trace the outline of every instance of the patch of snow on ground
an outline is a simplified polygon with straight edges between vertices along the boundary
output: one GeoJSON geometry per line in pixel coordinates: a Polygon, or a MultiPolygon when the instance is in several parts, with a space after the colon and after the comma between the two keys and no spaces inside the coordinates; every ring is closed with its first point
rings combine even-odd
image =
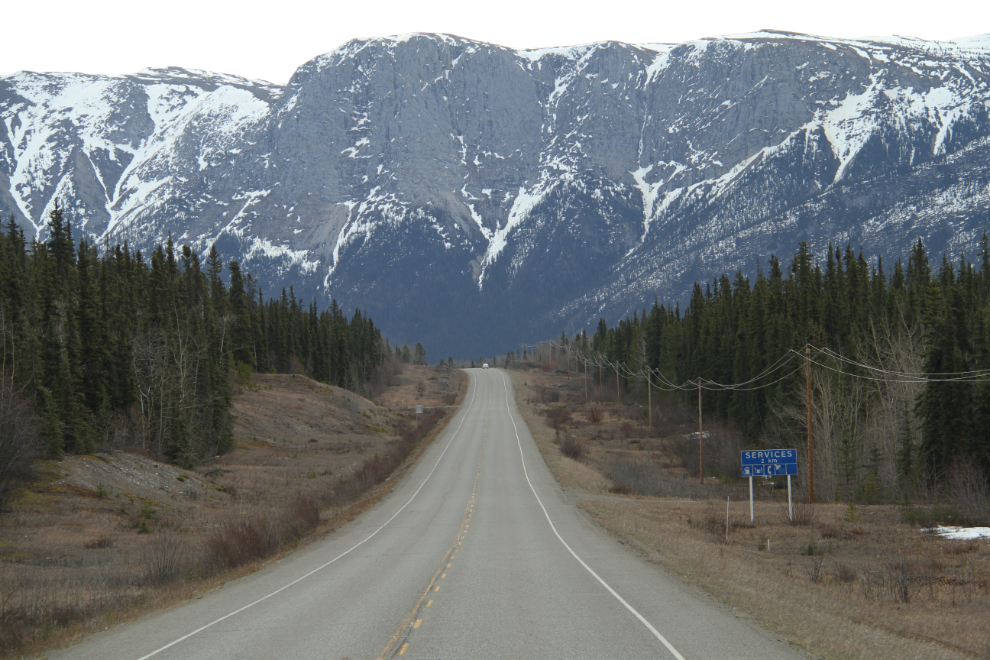
{"type": "Polygon", "coordinates": [[[945,526],[940,525],[933,529],[923,530],[935,533],[944,538],[959,540],[970,540],[982,538],[986,538],[990,539],[990,527],[971,527],[967,528],[963,527],[945,526]]]}

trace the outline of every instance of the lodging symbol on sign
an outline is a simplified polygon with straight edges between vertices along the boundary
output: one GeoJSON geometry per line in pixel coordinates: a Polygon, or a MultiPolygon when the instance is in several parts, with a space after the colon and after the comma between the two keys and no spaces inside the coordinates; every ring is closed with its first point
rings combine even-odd
{"type": "Polygon", "coordinates": [[[773,476],[798,475],[797,462],[793,463],[772,463],[764,465],[742,465],[742,477],[757,476],[773,476]]]}

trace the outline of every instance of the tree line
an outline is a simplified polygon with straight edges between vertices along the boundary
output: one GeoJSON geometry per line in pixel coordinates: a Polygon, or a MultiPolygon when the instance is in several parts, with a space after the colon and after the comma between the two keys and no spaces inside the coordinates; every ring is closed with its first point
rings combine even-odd
{"type": "MultiPolygon", "coordinates": [[[[389,375],[391,350],[370,318],[356,310],[349,320],[334,300],[329,309],[319,312],[314,301],[307,305],[290,290],[266,302],[257,281],[233,260],[225,265],[214,246],[203,263],[187,245],[177,249],[171,239],[155,247],[147,257],[123,244],[100,250],[85,240],[73,241],[72,228],[57,203],[48,217],[47,241],[27,240],[12,215],[0,235],[0,333],[2,340],[3,395],[32,408],[40,431],[42,455],[56,460],[65,453],[90,453],[100,444],[139,447],[163,459],[185,465],[229,451],[233,442],[232,392],[238,376],[243,380],[251,371],[304,373],[320,381],[362,392],[383,388],[389,375]]],[[[0,437],[0,455],[16,441],[0,437]]]]}
{"type": "MultiPolygon", "coordinates": [[[[816,454],[816,481],[826,497],[901,493],[943,479],[954,466],[976,466],[990,474],[990,312],[990,250],[984,234],[976,264],[962,255],[956,263],[945,256],[933,266],[921,240],[913,246],[905,265],[900,259],[888,271],[881,259],[869,260],[861,252],[830,246],[825,254],[815,255],[804,242],[786,266],[774,255],[752,280],[741,272],[694,285],[687,309],[655,300],[652,307],[611,327],[601,318],[593,336],[581,333],[570,342],[637,370],[649,366],[676,384],[701,378],[722,383],[745,383],[769,369],[790,350],[802,350],[806,345],[827,348],[850,361],[816,356],[813,381],[816,454]],[[929,382],[903,378],[905,372],[929,376],[929,382]],[[954,381],[940,375],[970,373],[954,381]]],[[[805,429],[805,372],[802,368],[742,388],[703,392],[704,416],[732,424],[751,446],[800,446],[805,429]]],[[[645,395],[645,384],[638,379],[620,379],[621,387],[645,395]]],[[[683,403],[697,401],[693,392],[681,395],[683,403]]]]}

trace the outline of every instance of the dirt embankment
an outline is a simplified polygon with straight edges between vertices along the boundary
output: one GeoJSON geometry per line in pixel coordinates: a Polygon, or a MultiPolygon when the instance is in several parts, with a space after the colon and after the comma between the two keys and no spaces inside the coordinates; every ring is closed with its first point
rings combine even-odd
{"type": "Polygon", "coordinates": [[[755,504],[755,522],[750,522],[747,483],[728,474],[699,483],[696,467],[689,473],[681,465],[697,465],[697,454],[686,462],[684,436],[692,427],[671,434],[680,413],[672,410],[663,433],[650,432],[644,407],[586,400],[583,381],[563,374],[532,370],[512,372],[519,406],[550,468],[570,498],[620,541],[675,576],[701,588],[734,609],[739,616],[750,617],[806,649],[827,658],[990,658],[990,542],[943,539],[905,521],[905,508],[891,505],[805,504],[796,504],[794,523],[789,520],[785,489],[762,486],[755,504]],[[664,494],[649,498],[644,492],[664,494]]]}
{"type": "Polygon", "coordinates": [[[181,598],[253,569],[258,560],[295,544],[308,533],[330,530],[384,494],[379,467],[398,463],[401,473],[421,452],[443,425],[444,413],[462,397],[468,380],[462,372],[409,365],[377,403],[298,375],[257,375],[234,396],[235,450],[188,471],[137,453],[114,451],[43,464],[41,481],[17,493],[0,517],[0,655],[41,650],[181,598]],[[429,420],[441,422],[426,430],[409,409],[417,404],[440,409],[429,420]],[[382,462],[401,448],[397,461],[382,462]]]}

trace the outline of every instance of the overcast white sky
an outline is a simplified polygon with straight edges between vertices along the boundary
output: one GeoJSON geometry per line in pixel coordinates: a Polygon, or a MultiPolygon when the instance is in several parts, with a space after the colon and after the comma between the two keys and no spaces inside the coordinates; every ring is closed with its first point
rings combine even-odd
{"type": "Polygon", "coordinates": [[[356,0],[317,3],[298,0],[245,0],[239,3],[208,0],[46,0],[9,0],[0,15],[0,76],[20,70],[121,74],[149,67],[178,66],[230,73],[284,84],[299,65],[354,38],[422,32],[442,32],[516,48],[533,48],[615,40],[631,43],[673,43],[768,28],[839,37],[851,37],[894,34],[939,40],[990,32],[990,12],[981,0],[948,0],[935,5],[904,1],[893,3],[874,0],[831,0],[823,3],[798,0],[737,1],[579,0],[501,0],[497,2],[470,0],[356,0]]]}

